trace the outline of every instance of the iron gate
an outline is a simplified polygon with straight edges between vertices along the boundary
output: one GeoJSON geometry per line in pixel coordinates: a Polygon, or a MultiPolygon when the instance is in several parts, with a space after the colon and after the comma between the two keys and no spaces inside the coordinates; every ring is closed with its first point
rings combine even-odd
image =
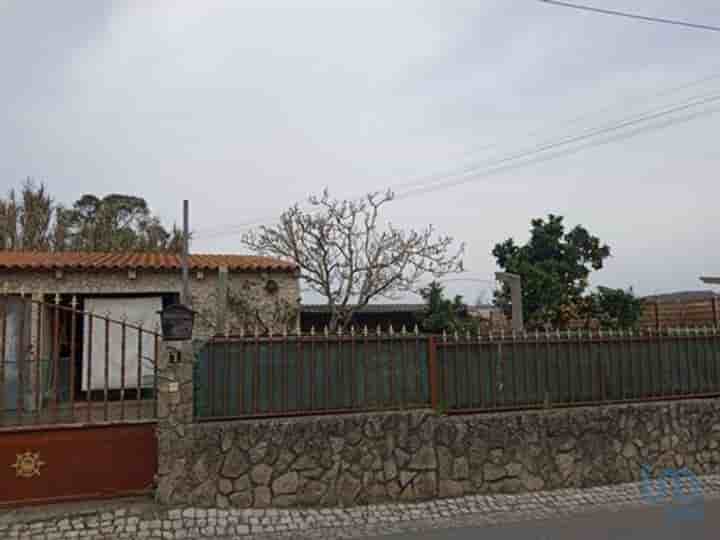
{"type": "Polygon", "coordinates": [[[0,486],[0,506],[135,494],[151,490],[157,465],[157,444],[155,438],[157,364],[160,336],[156,329],[146,328],[141,324],[81,310],[77,298],[56,296],[52,302],[35,300],[23,295],[0,295],[0,486]]]}

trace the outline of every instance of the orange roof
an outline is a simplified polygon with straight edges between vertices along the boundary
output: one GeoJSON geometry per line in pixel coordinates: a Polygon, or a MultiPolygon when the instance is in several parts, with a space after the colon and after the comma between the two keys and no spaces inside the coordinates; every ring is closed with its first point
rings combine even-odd
{"type": "MultiPolygon", "coordinates": [[[[73,269],[82,270],[115,270],[130,269],[177,270],[181,268],[181,256],[169,253],[136,253],[118,252],[114,253],[84,252],[42,252],[0,251],[0,269],[29,270],[73,269]]],[[[244,271],[272,271],[291,272],[296,270],[296,264],[275,258],[247,255],[220,255],[197,254],[189,256],[189,268],[195,270],[211,270],[226,266],[229,270],[244,271]]]]}

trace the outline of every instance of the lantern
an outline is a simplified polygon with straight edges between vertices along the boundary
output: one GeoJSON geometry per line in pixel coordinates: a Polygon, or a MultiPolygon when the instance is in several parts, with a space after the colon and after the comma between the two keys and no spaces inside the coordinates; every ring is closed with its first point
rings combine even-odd
{"type": "Polygon", "coordinates": [[[159,312],[161,317],[161,321],[163,340],[168,341],[182,341],[192,339],[195,311],[184,305],[180,304],[174,304],[159,312]]]}

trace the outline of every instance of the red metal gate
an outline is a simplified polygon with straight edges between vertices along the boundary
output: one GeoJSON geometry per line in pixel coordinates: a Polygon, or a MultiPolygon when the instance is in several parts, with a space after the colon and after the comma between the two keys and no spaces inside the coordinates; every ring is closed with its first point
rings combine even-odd
{"type": "Polygon", "coordinates": [[[0,438],[0,485],[4,486],[0,492],[0,506],[32,504],[140,494],[149,492],[153,486],[153,477],[157,469],[157,447],[153,424],[122,425],[43,428],[1,433],[0,438]]]}
{"type": "Polygon", "coordinates": [[[2,295],[0,299],[0,487],[0,506],[18,505],[138,494],[151,491],[157,467],[157,445],[155,433],[157,374],[156,363],[160,340],[157,331],[144,328],[143,324],[82,311],[77,298],[56,296],[53,302],[44,302],[17,295],[2,295]]]}

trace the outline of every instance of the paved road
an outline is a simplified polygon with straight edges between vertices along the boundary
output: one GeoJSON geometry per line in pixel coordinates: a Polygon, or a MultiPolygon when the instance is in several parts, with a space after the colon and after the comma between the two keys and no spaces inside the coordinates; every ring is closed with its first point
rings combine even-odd
{"type": "Polygon", "coordinates": [[[664,508],[659,507],[625,510],[613,512],[604,511],[554,520],[528,522],[519,524],[478,527],[467,527],[439,529],[427,532],[419,532],[397,535],[388,535],[376,537],[380,540],[593,540],[624,539],[655,540],[683,540],[710,539],[717,540],[720,536],[720,500],[712,500],[691,509],[679,507],[664,508]]]}

